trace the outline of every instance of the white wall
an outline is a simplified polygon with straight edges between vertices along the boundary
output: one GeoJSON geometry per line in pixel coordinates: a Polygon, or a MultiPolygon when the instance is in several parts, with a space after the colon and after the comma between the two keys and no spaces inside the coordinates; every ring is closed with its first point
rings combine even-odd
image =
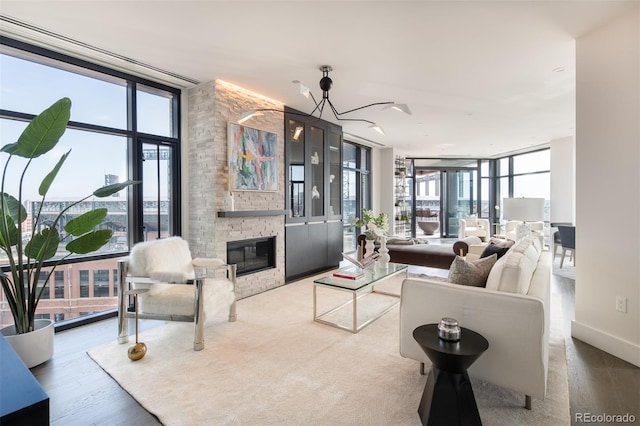
{"type": "Polygon", "coordinates": [[[551,206],[550,219],[551,222],[562,222],[575,223],[575,141],[573,136],[559,139],[552,140],[550,144],[550,180],[550,202],[551,206]]]}
{"type": "Polygon", "coordinates": [[[577,40],[576,177],[576,255],[575,319],[572,325],[573,336],[640,367],[640,250],[637,245],[640,240],[640,120],[640,29],[639,20],[640,10],[637,8],[577,40]],[[627,297],[627,313],[618,312],[615,308],[616,296],[627,297]]]}

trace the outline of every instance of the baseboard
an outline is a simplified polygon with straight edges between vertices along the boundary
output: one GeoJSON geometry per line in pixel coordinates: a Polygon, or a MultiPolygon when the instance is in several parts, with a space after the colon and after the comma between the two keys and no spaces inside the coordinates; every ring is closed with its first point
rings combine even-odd
{"type": "Polygon", "coordinates": [[[609,334],[574,320],[572,321],[571,336],[632,364],[640,367],[640,345],[628,341],[609,334]]]}

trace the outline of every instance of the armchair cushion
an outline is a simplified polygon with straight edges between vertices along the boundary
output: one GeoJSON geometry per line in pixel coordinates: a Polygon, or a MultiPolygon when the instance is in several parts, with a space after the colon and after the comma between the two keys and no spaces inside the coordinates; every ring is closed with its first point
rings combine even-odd
{"type": "Polygon", "coordinates": [[[149,277],[153,280],[171,284],[174,283],[185,283],[195,278],[193,274],[177,271],[154,271],[149,273],[149,277]]]}
{"type": "MultiPolygon", "coordinates": [[[[176,316],[193,316],[195,312],[194,295],[194,287],[190,285],[160,284],[153,284],[149,288],[158,288],[157,292],[143,294],[139,299],[139,312],[146,314],[176,316]]],[[[232,281],[207,278],[203,287],[204,301],[203,311],[205,315],[205,323],[209,323],[214,320],[219,313],[226,309],[234,302],[235,298],[232,281]]]]}
{"type": "Polygon", "coordinates": [[[466,225],[469,227],[477,227],[478,225],[478,219],[476,214],[471,214],[473,215],[466,215],[462,218],[466,221],[466,225]]]}

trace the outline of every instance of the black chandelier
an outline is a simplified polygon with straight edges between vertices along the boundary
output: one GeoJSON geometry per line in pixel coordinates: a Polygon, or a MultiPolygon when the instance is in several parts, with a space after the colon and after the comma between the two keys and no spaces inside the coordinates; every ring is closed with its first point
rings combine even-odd
{"type": "MultiPolygon", "coordinates": [[[[323,75],[319,82],[319,86],[322,91],[322,99],[318,102],[312,92],[304,85],[296,80],[293,82],[299,84],[299,90],[302,95],[313,100],[315,107],[309,114],[304,113],[299,115],[311,117],[318,113],[317,118],[321,119],[326,105],[328,104],[336,119],[340,121],[356,121],[370,123],[369,127],[383,135],[385,134],[383,130],[379,125],[372,121],[360,118],[354,118],[342,117],[343,115],[374,106],[381,105],[385,105],[385,109],[390,108],[410,115],[411,111],[406,104],[399,104],[392,101],[380,102],[373,103],[342,112],[338,111],[329,98],[329,92],[332,86],[333,82],[328,73],[332,71],[332,67],[328,65],[322,65],[319,68],[323,75]]],[[[240,124],[255,116],[261,115],[265,111],[272,111],[283,112],[276,109],[257,109],[244,112],[238,121],[240,124]]]]}

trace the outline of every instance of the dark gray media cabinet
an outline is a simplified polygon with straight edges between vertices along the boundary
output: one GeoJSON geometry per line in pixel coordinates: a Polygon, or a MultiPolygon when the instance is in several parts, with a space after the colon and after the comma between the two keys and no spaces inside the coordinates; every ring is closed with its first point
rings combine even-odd
{"type": "Polygon", "coordinates": [[[285,224],[286,254],[285,277],[287,281],[291,281],[325,270],[337,267],[342,259],[343,233],[342,206],[342,127],[295,110],[288,108],[285,111],[285,183],[287,187],[285,224]]]}

